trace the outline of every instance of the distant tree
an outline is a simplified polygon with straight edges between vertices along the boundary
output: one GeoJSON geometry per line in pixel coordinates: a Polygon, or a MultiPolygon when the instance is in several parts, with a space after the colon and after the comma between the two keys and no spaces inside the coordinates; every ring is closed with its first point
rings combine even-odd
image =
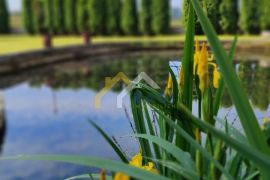
{"type": "Polygon", "coordinates": [[[134,35],[138,34],[138,20],[137,7],[136,0],[125,0],[123,1],[122,14],[122,20],[121,22],[122,28],[125,34],[130,35],[134,35]]]}
{"type": "Polygon", "coordinates": [[[152,3],[152,18],[153,16],[152,24],[152,28],[155,34],[164,34],[169,33],[170,29],[170,0],[153,0],[152,3]]]}
{"type": "Polygon", "coordinates": [[[222,29],[223,32],[229,34],[234,34],[238,32],[238,24],[239,18],[238,5],[238,1],[234,0],[222,0],[220,6],[221,22],[220,22],[222,29]]]}
{"type": "Polygon", "coordinates": [[[42,0],[34,0],[33,5],[33,17],[34,31],[35,33],[40,34],[44,33],[45,27],[44,28],[45,24],[45,18],[44,5],[42,0]]]}
{"type": "Polygon", "coordinates": [[[6,1],[4,0],[0,0],[0,33],[9,33],[10,29],[9,18],[9,13],[7,7],[6,1]]]}
{"type": "MultiPolygon", "coordinates": [[[[184,6],[183,4],[184,11],[183,9],[184,15],[184,22],[185,26],[186,26],[188,22],[189,12],[190,0],[184,0],[184,6]]],[[[195,16],[195,33],[196,35],[200,35],[204,34],[204,33],[198,18],[196,14],[195,16]]],[[[205,3],[203,3],[203,0],[200,0],[201,3],[204,9],[205,9],[205,3]]]]}
{"type": "Polygon", "coordinates": [[[44,25],[46,33],[53,34],[55,31],[53,24],[55,16],[54,17],[53,5],[53,1],[55,0],[44,0],[44,16],[45,20],[44,25]]]}
{"type": "Polygon", "coordinates": [[[141,0],[141,4],[140,21],[140,30],[143,34],[147,35],[151,35],[153,32],[151,24],[152,26],[152,12],[151,14],[152,8],[151,10],[152,6],[152,1],[154,0],[141,0]]]}
{"type": "Polygon", "coordinates": [[[122,5],[121,0],[107,0],[107,33],[110,34],[120,34],[121,32],[121,9],[122,5]]]}
{"type": "Polygon", "coordinates": [[[87,8],[87,4],[89,0],[77,0],[77,11],[76,9],[77,15],[77,28],[80,33],[82,33],[89,30],[89,24],[88,26],[89,19],[90,15],[89,17],[89,12],[87,8]]]}
{"type": "Polygon", "coordinates": [[[77,33],[77,24],[76,19],[77,21],[76,14],[77,14],[76,11],[76,0],[64,0],[64,6],[65,12],[64,10],[65,16],[64,15],[65,19],[64,17],[65,27],[65,31],[68,33],[77,33]]]}
{"type": "Polygon", "coordinates": [[[66,0],[53,0],[53,12],[54,16],[53,21],[53,26],[56,33],[61,34],[65,32],[65,22],[64,1],[66,0]]]}
{"type": "MultiPolygon", "coordinates": [[[[33,12],[33,4],[34,0],[23,0],[22,3],[23,3],[22,5],[23,9],[22,7],[23,21],[24,29],[30,34],[34,34],[35,30],[34,22],[33,17],[34,17],[33,12]]],[[[0,2],[3,2],[3,0],[0,0],[0,2]]],[[[1,9],[4,6],[0,6],[1,9]]]]}
{"type": "Polygon", "coordinates": [[[107,7],[106,0],[90,0],[89,3],[90,22],[90,29],[92,34],[104,35],[107,33],[106,26],[107,11],[107,7]]]}
{"type": "Polygon", "coordinates": [[[90,17],[87,4],[88,4],[90,0],[77,0],[77,28],[80,34],[81,33],[83,36],[85,44],[90,44],[91,39],[90,34],[89,21],[90,17]]]}
{"type": "Polygon", "coordinates": [[[260,32],[260,4],[261,0],[242,0],[241,19],[241,27],[244,33],[255,34],[259,34],[260,32]]]}
{"type": "Polygon", "coordinates": [[[262,30],[268,30],[269,32],[270,28],[270,17],[269,19],[270,11],[270,1],[268,0],[262,0],[261,9],[260,7],[261,15],[261,26],[262,30]]]}
{"type": "MultiPolygon", "coordinates": [[[[220,20],[220,11],[219,11],[221,0],[205,0],[205,4],[208,18],[209,18],[215,29],[218,33],[221,33],[220,20]]],[[[237,0],[230,0],[236,2],[237,4],[237,0]]],[[[226,1],[228,0],[224,0],[222,2],[226,1]]]]}

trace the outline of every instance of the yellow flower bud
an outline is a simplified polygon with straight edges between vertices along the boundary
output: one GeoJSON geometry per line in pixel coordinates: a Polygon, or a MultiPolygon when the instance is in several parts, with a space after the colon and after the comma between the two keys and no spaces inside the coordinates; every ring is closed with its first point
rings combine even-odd
{"type": "Polygon", "coordinates": [[[154,163],[150,162],[149,161],[148,166],[144,166],[143,169],[144,169],[151,172],[158,174],[158,172],[156,168],[155,170],[154,163]]]}
{"type": "Polygon", "coordinates": [[[170,73],[168,80],[167,86],[165,91],[165,95],[167,96],[171,96],[172,95],[173,87],[173,82],[171,74],[170,73]]]}
{"type": "Polygon", "coordinates": [[[106,172],[103,168],[100,173],[100,180],[106,180],[106,172]]]}
{"type": "Polygon", "coordinates": [[[115,178],[114,176],[114,180],[130,180],[130,177],[125,174],[121,173],[116,173],[115,178]]]}
{"type": "Polygon", "coordinates": [[[200,57],[198,64],[198,70],[197,75],[198,73],[200,81],[200,85],[199,87],[202,92],[206,91],[205,90],[209,85],[208,68],[208,53],[207,48],[205,43],[204,43],[201,50],[200,57]]]}
{"type": "Polygon", "coordinates": [[[136,155],[132,158],[132,159],[129,164],[136,167],[142,167],[143,158],[141,153],[140,153],[136,155]]]}
{"type": "Polygon", "coordinates": [[[201,133],[199,129],[197,127],[195,130],[195,137],[198,143],[199,142],[201,141],[201,133]]]}
{"type": "Polygon", "coordinates": [[[213,79],[214,77],[213,82],[214,89],[215,87],[217,89],[219,86],[219,82],[221,77],[220,73],[217,69],[216,67],[213,73],[213,79]]]}
{"type": "Polygon", "coordinates": [[[180,86],[183,86],[184,84],[184,73],[183,66],[180,71],[180,77],[179,82],[180,86]]]}
{"type": "MultiPolygon", "coordinates": [[[[133,157],[129,163],[131,165],[135,167],[143,169],[154,173],[158,173],[158,170],[154,168],[154,163],[150,162],[149,162],[147,166],[143,166],[143,158],[141,153],[139,153],[133,157]]],[[[130,180],[130,177],[123,173],[119,172],[115,174],[114,180],[130,180]]]]}
{"type": "Polygon", "coordinates": [[[196,72],[196,67],[197,67],[200,56],[200,44],[197,38],[196,43],[194,57],[194,62],[193,73],[195,76],[196,72]]]}
{"type": "Polygon", "coordinates": [[[198,39],[196,39],[195,48],[195,53],[200,53],[200,44],[198,39]]]}

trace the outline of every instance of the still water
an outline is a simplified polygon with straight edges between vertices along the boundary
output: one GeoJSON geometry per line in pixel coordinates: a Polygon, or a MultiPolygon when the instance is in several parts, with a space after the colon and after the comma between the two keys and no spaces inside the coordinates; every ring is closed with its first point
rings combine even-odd
{"type": "MultiPolygon", "coordinates": [[[[110,135],[114,136],[128,155],[132,155],[138,151],[137,141],[122,136],[124,136],[132,133],[129,120],[130,116],[129,101],[127,96],[124,101],[126,109],[116,109],[116,98],[123,85],[119,84],[103,98],[102,104],[102,108],[96,110],[94,102],[96,94],[104,85],[105,77],[114,77],[119,71],[123,72],[131,79],[135,77],[141,72],[147,72],[161,87],[165,86],[168,74],[167,69],[169,60],[179,59],[180,55],[173,53],[166,53],[164,54],[144,55],[113,59],[93,63],[89,60],[68,62],[66,63],[37,68],[15,74],[1,77],[0,82],[0,139],[2,156],[8,156],[22,154],[58,154],[89,155],[117,159],[112,150],[98,133],[89,125],[88,120],[90,119],[94,121],[107,131],[110,135]]],[[[258,58],[239,58],[240,62],[235,65],[244,88],[249,96],[259,120],[270,114],[269,101],[270,103],[270,67],[266,65],[261,66],[259,55],[258,58]]],[[[34,179],[44,180],[51,179],[61,179],[97,170],[65,164],[49,162],[15,161],[2,161],[0,164],[0,179],[6,180],[21,179],[25,179],[29,180],[34,179]]],[[[222,109],[220,114],[221,118],[227,115],[234,119],[238,119],[228,94],[226,92],[222,101],[222,109]]],[[[239,127],[238,121],[233,122],[239,127]]]]}

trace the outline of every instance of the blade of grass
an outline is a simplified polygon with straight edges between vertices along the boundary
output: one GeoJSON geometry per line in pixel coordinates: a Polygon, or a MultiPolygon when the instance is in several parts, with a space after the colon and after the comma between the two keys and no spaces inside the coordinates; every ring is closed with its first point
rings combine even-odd
{"type": "Polygon", "coordinates": [[[226,168],[234,178],[237,178],[239,173],[241,172],[239,172],[241,169],[241,165],[244,159],[243,158],[241,154],[239,153],[237,153],[231,157],[226,165],[226,168]]]}
{"type": "Polygon", "coordinates": [[[243,156],[252,161],[260,167],[265,170],[267,170],[270,166],[270,158],[266,155],[249,145],[244,144],[232,138],[228,135],[217,129],[213,126],[201,120],[196,117],[183,105],[181,105],[181,113],[184,113],[191,117],[192,122],[197,126],[202,129],[209,132],[210,133],[214,136],[224,141],[225,143],[233,148],[243,156]]]}
{"type": "Polygon", "coordinates": [[[246,178],[244,179],[247,180],[251,180],[255,179],[256,176],[260,174],[259,173],[261,172],[257,171],[253,173],[246,178]]]}
{"type": "Polygon", "coordinates": [[[188,24],[186,32],[186,36],[184,48],[183,67],[184,76],[184,80],[183,97],[184,103],[191,111],[192,109],[192,105],[193,97],[192,99],[193,93],[193,68],[194,50],[194,46],[195,26],[195,16],[193,8],[190,4],[189,6],[189,13],[188,24]]]}
{"type": "MultiPolygon", "coordinates": [[[[99,180],[100,178],[100,174],[84,174],[82,175],[75,176],[65,179],[66,180],[70,180],[85,179],[90,179],[91,180],[91,175],[93,179],[99,180]]],[[[112,177],[110,176],[106,176],[106,180],[112,180],[112,177]]]]}
{"type": "Polygon", "coordinates": [[[172,170],[183,177],[187,179],[194,180],[198,180],[200,179],[196,171],[190,169],[174,162],[170,161],[159,160],[153,159],[149,159],[160,164],[172,170]]]}
{"type": "Polygon", "coordinates": [[[204,157],[208,159],[209,161],[213,162],[218,169],[229,179],[233,179],[230,175],[219,162],[215,160],[209,152],[205,149],[191,136],[183,129],[179,126],[178,126],[170,119],[166,116],[158,109],[154,107],[153,107],[158,113],[161,116],[175,129],[178,134],[179,134],[189,142],[192,146],[200,151],[204,157]]]}
{"type": "Polygon", "coordinates": [[[125,164],[121,162],[94,157],[86,156],[80,156],[58,155],[35,155],[31,156],[23,155],[25,156],[5,157],[1,157],[0,160],[29,160],[34,161],[52,161],[57,162],[68,163],[85,166],[90,167],[95,167],[105,169],[109,171],[117,172],[121,172],[126,174],[134,178],[139,179],[143,179],[150,180],[154,179],[159,180],[167,180],[169,179],[158,174],[152,173],[136,167],[125,164]]]}
{"type": "Polygon", "coordinates": [[[260,129],[260,128],[253,110],[249,102],[246,94],[243,89],[234,69],[232,65],[228,60],[229,59],[224,48],[218,38],[217,34],[214,29],[210,21],[205,14],[198,0],[191,0],[193,7],[196,12],[201,24],[210,44],[214,54],[216,58],[221,71],[222,76],[234,103],[241,121],[243,127],[247,137],[252,146],[260,151],[270,155],[270,151],[266,143],[266,138],[260,129]]]}
{"type": "Polygon", "coordinates": [[[166,150],[169,153],[185,167],[190,168],[190,169],[195,170],[196,168],[194,163],[189,154],[179,148],[173,144],[168,141],[165,140],[158,137],[149,135],[141,134],[135,134],[134,137],[136,137],[140,138],[145,139],[154,143],[158,145],[162,148],[166,150]]]}
{"type": "MultiPolygon", "coordinates": [[[[150,135],[154,136],[158,136],[157,135],[154,130],[153,126],[149,113],[146,102],[144,100],[143,102],[143,107],[145,115],[145,116],[147,123],[150,135]]],[[[155,144],[153,144],[154,152],[155,152],[155,156],[157,159],[161,159],[161,153],[159,147],[155,144]]]]}
{"type": "Polygon", "coordinates": [[[177,106],[178,98],[178,93],[179,93],[178,89],[178,85],[176,77],[172,69],[170,68],[172,67],[169,67],[169,71],[172,78],[173,84],[173,103],[175,107],[177,106]]]}
{"type": "MultiPolygon", "coordinates": [[[[133,91],[132,93],[131,91],[131,104],[133,116],[137,132],[138,133],[147,134],[147,131],[145,125],[144,117],[143,113],[142,100],[142,96],[141,92],[137,91],[133,91]]],[[[141,147],[143,155],[143,156],[152,157],[153,157],[152,154],[149,142],[144,140],[139,140],[141,147]]]]}
{"type": "Polygon", "coordinates": [[[231,125],[224,120],[219,118],[215,118],[216,122],[217,122],[223,125],[225,127],[226,125],[228,130],[228,134],[229,134],[240,142],[245,143],[247,144],[248,142],[245,136],[237,129],[232,125],[231,125]]]}
{"type": "Polygon", "coordinates": [[[123,152],[121,150],[108,135],[95,123],[93,121],[89,120],[89,122],[103,137],[110,145],[114,150],[115,152],[124,163],[128,163],[129,162],[127,158],[123,152]]]}

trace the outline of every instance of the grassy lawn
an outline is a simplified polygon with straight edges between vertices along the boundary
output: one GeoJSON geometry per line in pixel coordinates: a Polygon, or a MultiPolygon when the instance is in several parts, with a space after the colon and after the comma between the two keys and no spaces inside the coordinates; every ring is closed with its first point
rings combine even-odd
{"type": "MultiPolygon", "coordinates": [[[[16,35],[0,35],[0,55],[16,53],[29,51],[38,50],[43,48],[43,40],[42,36],[30,36],[22,34],[18,34],[16,35]]],[[[93,39],[93,43],[117,43],[117,42],[121,43],[125,42],[132,43],[156,43],[173,42],[171,43],[178,42],[184,42],[184,35],[179,35],[175,35],[159,36],[150,37],[146,37],[142,36],[138,37],[96,37],[93,39]]],[[[83,44],[83,39],[79,36],[61,36],[53,38],[54,47],[62,47],[66,46],[83,44]]],[[[14,31],[22,32],[22,23],[20,14],[13,14],[11,17],[11,25],[14,31]]],[[[270,40],[264,40],[263,38],[259,38],[259,36],[241,36],[239,41],[248,41],[248,43],[260,43],[266,41],[270,45],[270,40]]],[[[172,20],[172,28],[183,27],[181,20],[172,20]]],[[[232,36],[221,36],[220,38],[225,41],[234,39],[232,36]]],[[[203,35],[198,38],[202,40],[206,39],[203,35]]]]}
{"type": "MultiPolygon", "coordinates": [[[[29,51],[41,49],[43,48],[43,40],[42,36],[15,35],[9,35],[5,36],[0,36],[0,55],[20,52],[29,51]]],[[[184,42],[184,35],[167,35],[169,36],[141,37],[96,37],[93,39],[93,43],[117,43],[117,42],[121,43],[125,42],[134,43],[152,43],[175,42],[184,42]]],[[[72,45],[78,45],[83,43],[82,37],[78,36],[58,36],[60,37],[55,37],[53,41],[54,47],[62,47],[72,45]]],[[[258,36],[241,36],[239,41],[247,41],[250,43],[256,43],[266,41],[258,36]]],[[[234,38],[231,36],[222,36],[219,38],[226,41],[231,40],[234,38]]],[[[202,36],[198,38],[202,40],[206,38],[202,36]]]]}

